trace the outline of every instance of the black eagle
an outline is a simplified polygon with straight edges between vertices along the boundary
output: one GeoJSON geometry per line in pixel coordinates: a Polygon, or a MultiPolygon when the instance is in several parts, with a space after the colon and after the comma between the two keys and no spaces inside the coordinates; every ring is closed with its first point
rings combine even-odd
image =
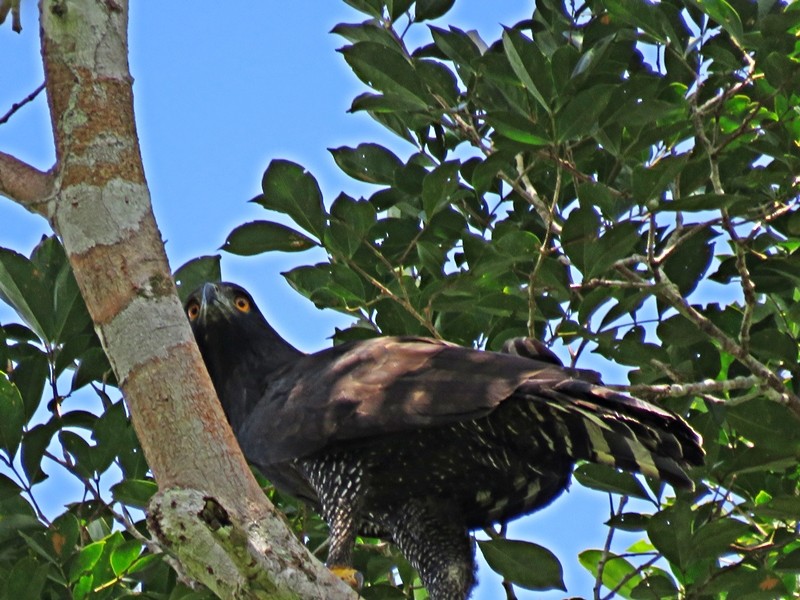
{"type": "Polygon", "coordinates": [[[469,532],[537,510],[552,501],[567,487],[575,461],[586,460],[645,474],[681,487],[692,487],[685,469],[704,462],[700,436],[676,414],[603,387],[592,372],[566,368],[542,345],[531,339],[511,340],[502,353],[480,351],[421,337],[384,337],[348,343],[307,355],[290,346],[267,322],[246,290],[231,283],[207,283],[189,296],[185,306],[194,334],[226,415],[247,459],[279,488],[318,507],[330,527],[329,567],[339,572],[351,569],[355,535],[378,536],[392,541],[419,572],[432,600],[464,600],[474,584],[474,552],[469,532]]]}

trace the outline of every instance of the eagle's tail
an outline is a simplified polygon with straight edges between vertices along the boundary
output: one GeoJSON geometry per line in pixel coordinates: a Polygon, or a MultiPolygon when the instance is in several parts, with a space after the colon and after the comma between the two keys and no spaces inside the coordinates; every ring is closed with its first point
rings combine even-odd
{"type": "MultiPolygon", "coordinates": [[[[532,380],[524,384],[516,391],[530,399],[529,409],[542,424],[542,434],[556,447],[575,459],[595,462],[661,479],[675,486],[692,488],[693,484],[686,472],[689,467],[702,465],[704,460],[701,436],[676,414],[645,402],[603,387],[593,373],[584,379],[583,372],[575,370],[576,378],[561,381],[555,384],[532,380]]],[[[529,358],[558,364],[558,358],[548,350],[545,354],[540,343],[526,338],[506,342],[504,352],[529,358]]]]}

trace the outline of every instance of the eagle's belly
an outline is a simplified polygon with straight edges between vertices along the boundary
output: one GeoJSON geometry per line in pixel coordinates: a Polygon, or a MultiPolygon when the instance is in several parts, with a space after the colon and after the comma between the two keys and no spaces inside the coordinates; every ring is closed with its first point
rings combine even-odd
{"type": "Polygon", "coordinates": [[[421,500],[438,507],[469,528],[480,528],[530,512],[550,502],[567,487],[574,461],[555,440],[555,432],[544,432],[523,402],[511,400],[487,417],[436,428],[417,430],[341,444],[333,452],[330,448],[319,458],[311,457],[303,461],[304,467],[324,476],[323,488],[333,495],[347,496],[357,489],[360,514],[368,521],[381,521],[381,515],[389,514],[408,499],[421,500]]]}

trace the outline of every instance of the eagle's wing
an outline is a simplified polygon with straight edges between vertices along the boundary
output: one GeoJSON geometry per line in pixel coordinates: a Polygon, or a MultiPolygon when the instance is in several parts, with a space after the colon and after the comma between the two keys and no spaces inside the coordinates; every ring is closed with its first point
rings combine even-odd
{"type": "Polygon", "coordinates": [[[240,434],[252,450],[257,443],[259,453],[273,463],[308,455],[334,442],[372,437],[419,428],[440,426],[459,421],[475,419],[488,414],[526,381],[539,381],[542,386],[553,386],[570,378],[569,371],[554,364],[518,356],[475,350],[432,339],[404,337],[384,337],[346,344],[303,357],[288,368],[275,374],[240,434]]]}

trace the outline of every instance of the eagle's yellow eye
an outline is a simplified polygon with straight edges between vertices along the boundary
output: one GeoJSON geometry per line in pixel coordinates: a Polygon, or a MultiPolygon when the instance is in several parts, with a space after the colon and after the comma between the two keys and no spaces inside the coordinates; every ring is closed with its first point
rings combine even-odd
{"type": "Polygon", "coordinates": [[[190,320],[191,321],[195,320],[198,316],[200,311],[200,305],[196,302],[192,302],[187,308],[187,314],[190,320]]]}
{"type": "Polygon", "coordinates": [[[244,313],[248,313],[250,310],[250,301],[246,297],[242,296],[237,296],[234,302],[237,309],[244,313]]]}

